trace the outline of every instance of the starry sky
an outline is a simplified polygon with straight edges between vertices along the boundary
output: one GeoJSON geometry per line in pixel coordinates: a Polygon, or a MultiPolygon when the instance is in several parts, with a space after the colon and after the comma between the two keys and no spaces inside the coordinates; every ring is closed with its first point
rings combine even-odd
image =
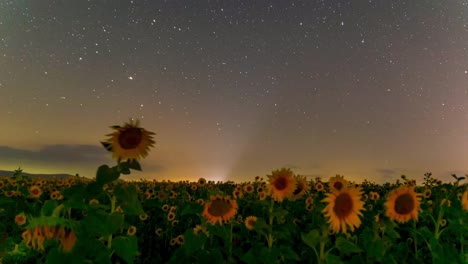
{"type": "Polygon", "coordinates": [[[109,126],[120,125],[132,118],[138,118],[145,129],[155,132],[156,145],[142,162],[143,172],[133,172],[125,179],[194,180],[203,177],[209,180],[251,181],[257,175],[264,177],[274,169],[286,167],[309,178],[320,177],[326,179],[337,174],[358,182],[367,179],[378,183],[395,181],[402,174],[421,181],[425,172],[431,172],[437,178],[448,182],[451,173],[462,175],[468,172],[468,1],[314,1],[189,1],[57,0],[32,1],[0,0],[0,170],[14,170],[20,167],[28,173],[68,173],[94,178],[97,166],[104,164],[115,165],[110,154],[99,143],[112,131],[109,126]]]}

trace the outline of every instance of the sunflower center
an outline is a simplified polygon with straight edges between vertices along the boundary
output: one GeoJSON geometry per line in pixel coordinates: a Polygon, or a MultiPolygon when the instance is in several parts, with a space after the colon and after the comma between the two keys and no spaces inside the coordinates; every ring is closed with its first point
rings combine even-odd
{"type": "Polygon", "coordinates": [[[347,193],[342,193],[337,196],[335,200],[335,204],[333,208],[334,213],[335,213],[338,218],[342,219],[346,217],[352,212],[353,206],[353,202],[351,196],[347,193]]]}
{"type": "Polygon", "coordinates": [[[142,133],[140,128],[125,128],[120,134],[118,139],[119,141],[119,145],[124,149],[133,149],[135,148],[141,143],[142,139],[142,133]]]}
{"type": "Polygon", "coordinates": [[[282,190],[286,188],[287,187],[287,183],[288,183],[286,178],[284,177],[279,177],[279,178],[275,180],[274,185],[276,190],[282,190]]]}
{"type": "Polygon", "coordinates": [[[210,207],[209,205],[208,211],[212,216],[219,217],[226,215],[231,209],[232,208],[231,204],[227,201],[220,199],[216,199],[212,201],[210,207]]]}
{"type": "Polygon", "coordinates": [[[414,200],[411,194],[406,193],[401,195],[395,200],[395,210],[398,214],[402,214],[405,215],[410,213],[414,209],[415,203],[414,205],[414,200]]]}
{"type": "Polygon", "coordinates": [[[333,184],[333,185],[336,190],[341,190],[343,186],[342,182],[338,181],[333,184]]]}

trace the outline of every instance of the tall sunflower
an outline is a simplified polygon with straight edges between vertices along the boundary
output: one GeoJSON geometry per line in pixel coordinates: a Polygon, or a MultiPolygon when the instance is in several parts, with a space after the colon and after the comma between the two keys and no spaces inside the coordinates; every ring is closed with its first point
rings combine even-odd
{"type": "Polygon", "coordinates": [[[282,202],[286,198],[292,197],[297,185],[296,181],[295,181],[293,172],[287,168],[281,168],[283,169],[273,171],[271,175],[267,175],[269,182],[268,189],[271,196],[275,201],[282,202]]]}
{"type": "Polygon", "coordinates": [[[330,230],[334,233],[342,232],[343,233],[347,233],[347,226],[349,226],[350,231],[354,232],[355,228],[359,227],[361,223],[359,216],[362,216],[361,210],[364,210],[364,203],[361,199],[362,192],[359,188],[351,187],[344,187],[326,195],[327,197],[321,201],[328,203],[322,212],[328,219],[327,221],[330,225],[330,230]]]}
{"type": "Polygon", "coordinates": [[[205,203],[204,207],[203,216],[207,221],[213,225],[217,223],[221,224],[229,222],[237,213],[238,207],[236,200],[232,200],[229,196],[225,197],[219,195],[211,196],[210,199],[211,201],[205,203]]]}
{"type": "Polygon", "coordinates": [[[155,142],[153,138],[154,133],[139,127],[139,119],[134,122],[131,119],[129,123],[125,123],[123,127],[119,126],[112,126],[111,128],[117,131],[107,135],[109,138],[106,142],[101,142],[104,147],[109,151],[113,153],[113,158],[119,161],[128,160],[138,160],[147,156],[148,154],[149,148],[154,146],[155,142]]]}
{"type": "Polygon", "coordinates": [[[387,199],[385,203],[386,211],[386,215],[390,220],[396,221],[400,223],[404,223],[412,219],[416,221],[418,220],[418,214],[420,210],[420,194],[415,193],[415,186],[405,186],[403,185],[391,191],[388,195],[387,199]]]}

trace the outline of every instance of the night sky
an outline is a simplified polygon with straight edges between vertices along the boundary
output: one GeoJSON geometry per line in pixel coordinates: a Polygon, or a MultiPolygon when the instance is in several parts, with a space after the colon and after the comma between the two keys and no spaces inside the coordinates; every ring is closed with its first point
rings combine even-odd
{"type": "Polygon", "coordinates": [[[132,118],[140,119],[142,127],[155,133],[156,146],[142,163],[143,172],[134,172],[125,179],[194,180],[203,177],[209,180],[251,181],[257,175],[264,177],[273,170],[286,166],[310,179],[319,176],[325,179],[338,174],[359,182],[366,178],[379,183],[395,181],[402,174],[420,181],[426,171],[445,181],[451,180],[450,173],[468,174],[468,1],[462,1],[193,1],[84,1],[13,1],[0,0],[0,170],[14,170],[20,167],[29,173],[66,173],[94,177],[96,168],[103,163],[114,165],[111,155],[99,143],[112,131],[109,126],[120,125],[132,118]]]}

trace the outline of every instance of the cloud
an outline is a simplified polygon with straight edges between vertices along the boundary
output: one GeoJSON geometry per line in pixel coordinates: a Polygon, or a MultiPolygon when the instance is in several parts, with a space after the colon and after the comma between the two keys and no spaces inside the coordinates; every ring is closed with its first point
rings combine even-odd
{"type": "Polygon", "coordinates": [[[110,161],[109,154],[106,150],[99,146],[93,145],[47,145],[37,151],[13,148],[6,146],[0,146],[0,155],[3,161],[23,161],[42,162],[47,163],[51,162],[66,163],[75,163],[98,162],[104,163],[110,161]]]}

